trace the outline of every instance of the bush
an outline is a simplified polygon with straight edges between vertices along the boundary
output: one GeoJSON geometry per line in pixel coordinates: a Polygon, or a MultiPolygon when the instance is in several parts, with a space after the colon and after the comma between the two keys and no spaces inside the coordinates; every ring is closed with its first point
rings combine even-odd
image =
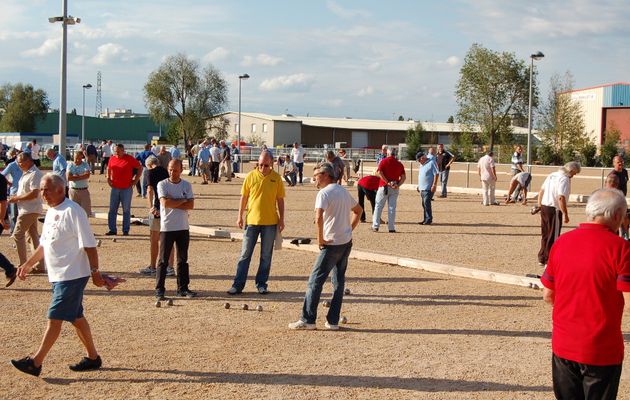
{"type": "Polygon", "coordinates": [[[596,156],[597,148],[593,143],[589,142],[584,145],[580,151],[580,161],[582,166],[589,167],[593,167],[597,165],[598,161],[596,156]]]}

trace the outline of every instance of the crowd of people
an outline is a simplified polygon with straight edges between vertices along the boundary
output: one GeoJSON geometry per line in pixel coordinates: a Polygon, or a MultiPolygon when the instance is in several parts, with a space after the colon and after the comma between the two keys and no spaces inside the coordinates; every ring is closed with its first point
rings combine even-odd
{"type": "MultiPolygon", "coordinates": [[[[107,236],[118,235],[118,210],[122,206],[122,236],[130,235],[131,223],[131,203],[134,187],[139,186],[139,195],[147,199],[151,245],[149,266],[140,270],[141,275],[155,275],[155,299],[166,300],[166,277],[176,275],[176,297],[194,298],[198,294],[191,290],[188,257],[190,238],[189,212],[196,207],[192,184],[182,177],[184,166],[177,148],[147,146],[134,157],[126,153],[124,145],[105,142],[95,152],[92,144],[76,151],[70,163],[52,148],[45,151],[52,164],[51,172],[43,175],[30,152],[15,153],[0,176],[0,184],[8,187],[0,199],[1,229],[10,229],[20,263],[17,268],[1,253],[0,266],[5,271],[7,287],[33,273],[47,273],[53,288],[48,324],[42,343],[34,355],[10,361],[19,371],[38,376],[44,360],[57,338],[64,320],[73,324],[88,354],[70,368],[75,371],[97,370],[102,364],[82,308],[83,292],[90,277],[96,286],[109,285],[100,272],[95,238],[90,226],[91,207],[89,181],[99,157],[110,188],[107,236]],[[40,239],[37,226],[44,204],[48,206],[40,239]],[[29,242],[32,248],[30,258],[26,249],[29,242]]],[[[554,323],[552,371],[555,395],[573,399],[584,386],[604,396],[616,394],[623,355],[623,339],[619,345],[621,313],[624,299],[630,302],[630,246],[627,242],[629,215],[626,203],[628,176],[621,156],[616,156],[605,187],[591,195],[586,208],[588,222],[560,237],[561,225],[570,222],[568,205],[572,178],[582,170],[578,162],[570,162],[545,178],[538,193],[536,210],[540,213],[541,239],[538,261],[545,269],[541,278],[546,302],[554,305],[554,323]],[[577,321],[586,321],[578,341],[571,332],[577,321]],[[604,337],[610,340],[589,340],[604,337]]],[[[402,163],[398,160],[396,148],[383,146],[374,175],[365,175],[357,183],[358,202],[342,185],[350,175],[345,151],[329,151],[314,171],[313,180],[318,190],[314,204],[317,242],[320,252],[309,275],[300,319],[287,325],[292,330],[316,330],[318,306],[324,282],[332,275],[333,294],[324,327],[338,331],[353,230],[362,222],[366,222],[365,197],[372,205],[371,229],[376,233],[385,222],[381,219],[386,203],[388,232],[396,233],[396,207],[400,189],[408,177],[402,163]]],[[[260,259],[254,282],[257,294],[267,295],[273,252],[285,226],[285,182],[290,187],[303,183],[304,149],[296,142],[290,154],[284,155],[282,175],[274,171],[274,157],[269,150],[263,150],[254,169],[247,174],[242,182],[236,226],[244,231],[241,253],[235,261],[235,276],[226,294],[233,296],[243,293],[255,247],[260,239],[260,259]]],[[[449,170],[456,157],[441,146],[416,153],[418,172],[417,189],[423,211],[419,225],[433,225],[432,202],[440,180],[440,197],[446,199],[449,170]]],[[[190,161],[190,175],[201,174],[203,185],[223,178],[230,181],[238,169],[233,163],[238,150],[222,141],[205,138],[185,151],[190,161]]],[[[506,203],[526,202],[532,176],[523,166],[520,145],[512,156],[512,174],[506,203]]],[[[495,195],[497,175],[492,151],[478,161],[484,206],[498,205],[495,195]]]]}

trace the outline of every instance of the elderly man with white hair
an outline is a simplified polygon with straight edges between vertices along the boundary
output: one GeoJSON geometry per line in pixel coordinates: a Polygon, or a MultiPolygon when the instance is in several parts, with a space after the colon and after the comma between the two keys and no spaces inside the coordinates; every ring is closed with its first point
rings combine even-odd
{"type": "Polygon", "coordinates": [[[557,171],[549,175],[543,183],[538,196],[538,207],[540,208],[541,222],[541,246],[538,255],[539,265],[544,266],[547,262],[551,248],[554,242],[558,238],[563,222],[568,224],[569,218],[567,204],[569,198],[571,185],[571,178],[581,171],[580,163],[575,162],[569,162],[562,167],[557,171]]]}
{"type": "Polygon", "coordinates": [[[621,328],[622,315],[625,307],[630,306],[630,244],[618,236],[617,232],[627,209],[625,197],[617,189],[600,189],[591,196],[586,207],[587,223],[580,224],[578,228],[561,236],[552,247],[547,267],[541,279],[544,289],[544,300],[553,306],[552,350],[552,375],[554,392],[557,399],[616,399],[624,355],[624,340],[621,328]]]}

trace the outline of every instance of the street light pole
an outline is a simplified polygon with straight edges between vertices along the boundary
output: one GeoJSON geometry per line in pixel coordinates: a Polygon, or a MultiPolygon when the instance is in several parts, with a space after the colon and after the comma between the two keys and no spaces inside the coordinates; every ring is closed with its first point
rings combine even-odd
{"type": "Polygon", "coordinates": [[[529,94],[528,117],[528,124],[527,147],[527,164],[529,168],[531,165],[531,153],[532,119],[532,99],[533,77],[533,68],[534,60],[538,60],[542,59],[545,55],[539,51],[535,54],[533,54],[529,57],[531,58],[529,84],[529,94]]]}
{"type": "Polygon", "coordinates": [[[80,23],[81,19],[68,16],[67,11],[67,0],[62,0],[62,16],[52,17],[48,18],[49,22],[52,23],[61,22],[62,24],[61,66],[60,98],[59,119],[59,152],[65,156],[66,146],[66,134],[67,130],[66,117],[66,89],[67,67],[67,25],[73,25],[77,23],[80,23]]]}
{"type": "Polygon", "coordinates": [[[237,138],[238,142],[237,147],[239,151],[239,172],[242,172],[242,154],[240,154],[241,146],[241,88],[242,80],[247,80],[250,76],[247,73],[239,76],[239,84],[238,107],[238,125],[237,138]]]}
{"type": "Polygon", "coordinates": [[[92,85],[88,83],[88,84],[82,86],[83,90],[83,101],[82,122],[82,130],[81,143],[83,149],[85,145],[85,89],[89,89],[93,86],[92,85]]]}

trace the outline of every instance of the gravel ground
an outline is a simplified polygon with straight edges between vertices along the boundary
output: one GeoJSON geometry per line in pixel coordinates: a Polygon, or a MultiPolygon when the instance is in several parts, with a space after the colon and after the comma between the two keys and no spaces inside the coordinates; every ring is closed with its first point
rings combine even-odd
{"type": "MultiPolygon", "coordinates": [[[[109,399],[204,399],[209,398],[318,399],[322,398],[363,399],[390,398],[409,399],[547,399],[552,397],[550,370],[550,308],[542,302],[539,291],[354,260],[350,262],[347,285],[353,293],[345,297],[342,314],[349,320],[338,333],[323,330],[324,315],[319,315],[318,331],[292,332],[285,326],[299,317],[308,274],[317,254],[286,249],[275,252],[268,296],[255,295],[250,281],[243,295],[232,298],[225,293],[231,283],[241,242],[194,236],[190,248],[191,288],[201,295],[195,299],[175,300],[174,307],[154,307],[154,279],[136,274],[148,257],[148,227],[133,226],[131,236],[113,239],[103,235],[107,230],[105,221],[92,219],[94,231],[103,242],[99,250],[102,269],[129,280],[111,292],[89,285],[84,304],[105,367],[100,371],[78,374],[65,367],[82,357],[82,348],[69,323],[46,360],[40,379],[18,374],[7,361],[35,351],[43,333],[50,291],[46,277],[34,276],[0,292],[5,311],[0,327],[10,337],[0,349],[1,398],[109,399]],[[263,312],[251,311],[257,305],[263,305],[263,312]],[[233,305],[228,311],[223,307],[226,301],[233,305]],[[250,311],[240,309],[246,302],[250,311]]],[[[400,199],[396,234],[370,232],[369,224],[361,224],[355,233],[354,248],[517,274],[541,271],[536,263],[539,219],[521,205],[482,207],[477,196],[454,195],[435,201],[435,226],[417,226],[421,206],[415,193],[403,190],[400,199]]],[[[192,178],[198,201],[190,219],[194,224],[238,230],[234,226],[241,180],[202,187],[198,178],[192,178]]],[[[286,237],[313,237],[314,186],[287,188],[286,237]]],[[[90,184],[96,212],[104,212],[109,193],[99,175],[90,184]]],[[[12,260],[18,259],[8,236],[0,239],[0,250],[12,260]]],[[[570,229],[583,219],[583,206],[572,205],[570,229]]],[[[630,398],[629,374],[623,373],[619,398],[630,398]]],[[[134,198],[134,216],[145,216],[145,206],[141,198],[134,198]]],[[[167,295],[174,295],[175,279],[167,280],[167,295]]],[[[330,286],[326,284],[323,297],[330,296],[330,286]]]]}

